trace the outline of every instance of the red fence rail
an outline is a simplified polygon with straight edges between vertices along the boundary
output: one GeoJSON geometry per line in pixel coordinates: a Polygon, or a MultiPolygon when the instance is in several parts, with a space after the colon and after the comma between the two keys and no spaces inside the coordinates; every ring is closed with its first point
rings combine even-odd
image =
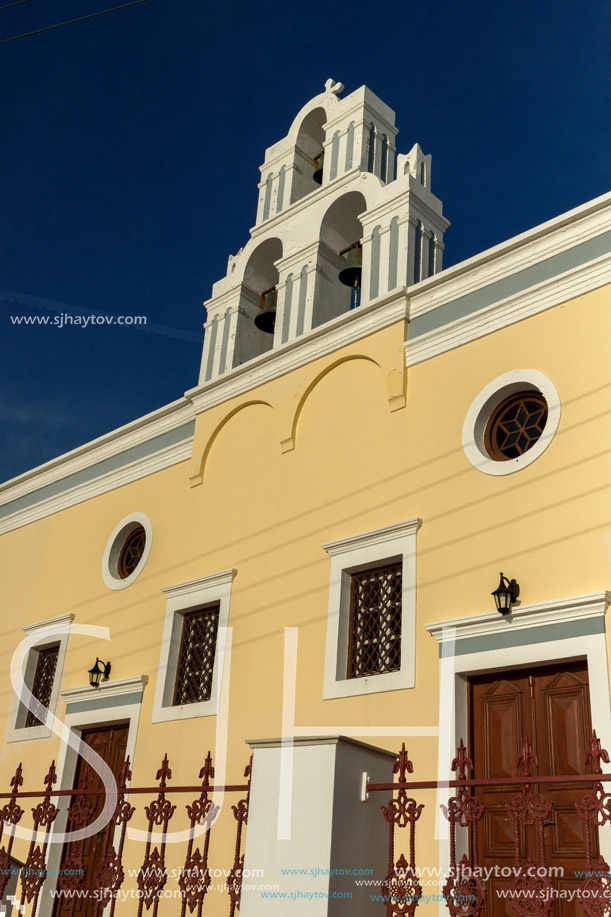
{"type": "Polygon", "coordinates": [[[578,892],[578,899],[587,917],[611,917],[611,871],[602,854],[594,862],[595,830],[611,823],[611,793],[605,793],[603,782],[611,780],[611,773],[602,773],[601,762],[609,763],[610,759],[594,730],[585,759],[585,767],[591,767],[589,774],[534,776],[531,769],[539,765],[528,737],[516,762],[520,777],[471,779],[467,775],[474,770],[462,738],[450,768],[457,774],[456,779],[443,781],[410,781],[407,776],[414,771],[404,743],[392,769],[399,779],[391,783],[367,783],[367,792],[389,791],[393,794],[382,810],[389,827],[388,871],[381,890],[387,917],[412,917],[423,896],[416,861],[416,826],[424,808],[411,794],[414,790],[456,788],[458,792],[440,807],[449,823],[449,873],[443,889],[444,906],[453,917],[479,917],[486,905],[488,891],[478,859],[478,834],[485,807],[471,791],[476,787],[522,787],[505,806],[513,825],[514,876],[509,897],[516,917],[547,917],[552,911],[555,899],[547,871],[547,854],[545,826],[553,804],[543,793],[535,792],[533,785],[592,783],[591,790],[572,802],[583,825],[585,860],[584,878],[578,892]],[[536,839],[536,857],[523,855],[524,827],[534,827],[536,839]],[[468,830],[470,854],[466,854],[457,862],[457,828],[468,830]],[[405,852],[396,857],[397,840],[402,829],[407,830],[405,852]]]}
{"type": "Polygon", "coordinates": [[[4,894],[14,867],[12,855],[16,832],[26,811],[18,801],[27,798],[41,798],[32,809],[33,831],[26,860],[20,868],[18,903],[31,905],[31,917],[35,917],[43,888],[55,891],[70,917],[74,915],[80,892],[87,891],[93,902],[93,917],[114,917],[118,893],[126,880],[123,864],[127,827],[138,808],[130,802],[131,797],[145,794],[154,797],[143,808],[148,826],[143,860],[137,875],[138,917],[146,910],[157,917],[160,898],[168,880],[166,864],[167,833],[177,808],[167,795],[195,793],[196,797],[186,804],[189,826],[186,855],[178,879],[178,895],[181,901],[181,917],[188,911],[200,917],[211,882],[209,859],[212,831],[220,807],[212,800],[215,792],[243,794],[231,808],[235,827],[234,859],[226,879],[229,917],[234,917],[240,904],[244,856],[243,844],[248,815],[252,758],[244,772],[247,783],[214,786],[215,771],[209,751],[199,775],[201,783],[194,786],[170,786],[171,767],[166,753],[156,774],[156,786],[130,787],[131,769],[129,758],[125,761],[117,782],[117,801],[109,824],[101,833],[102,850],[93,875],[86,881],[86,838],[66,843],[57,877],[48,875],[49,848],[52,841],[52,827],[61,811],[53,799],[71,798],[66,817],[67,831],[75,832],[90,824],[96,811],[96,799],[106,793],[105,787],[92,786],[93,772],[88,765],[82,767],[78,787],[67,790],[53,789],[58,779],[53,761],[44,781],[45,790],[22,791],[23,771],[20,763],[11,781],[11,792],[0,794],[0,798],[8,800],[0,810],[0,841],[6,840],[0,849],[0,900],[4,894]]]}

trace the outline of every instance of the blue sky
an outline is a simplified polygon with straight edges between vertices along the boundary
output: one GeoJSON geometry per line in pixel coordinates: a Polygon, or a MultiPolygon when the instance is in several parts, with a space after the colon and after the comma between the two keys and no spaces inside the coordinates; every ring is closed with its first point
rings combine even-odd
{"type": "MultiPolygon", "coordinates": [[[[446,267],[611,189],[611,88],[608,59],[611,11],[607,2],[470,2],[371,4],[204,3],[199,0],[151,0],[136,7],[0,46],[2,129],[0,185],[0,479],[5,480],[175,399],[196,384],[201,350],[203,308],[213,282],[225,273],[227,256],[243,245],[254,222],[259,171],[265,148],[284,135],[298,109],[333,76],[351,91],[365,82],[397,112],[399,152],[407,152],[416,140],[433,158],[433,188],[453,225],[446,235],[446,267]],[[10,314],[54,315],[64,306],[79,313],[147,315],[148,328],[12,327],[10,314]]],[[[33,0],[0,13],[0,39],[114,5],[100,0],[33,0]]]]}

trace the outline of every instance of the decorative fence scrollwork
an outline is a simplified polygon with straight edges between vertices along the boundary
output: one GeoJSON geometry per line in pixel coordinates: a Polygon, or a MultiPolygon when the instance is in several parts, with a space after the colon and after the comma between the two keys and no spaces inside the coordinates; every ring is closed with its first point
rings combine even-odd
{"type": "Polygon", "coordinates": [[[486,913],[495,914],[479,859],[479,827],[487,807],[472,791],[476,787],[504,789],[515,784],[520,790],[504,805],[513,824],[513,882],[503,908],[509,903],[516,917],[549,917],[557,912],[557,892],[549,878],[545,826],[550,824],[551,800],[534,788],[556,783],[569,784],[591,783],[593,788],[572,803],[582,820],[585,851],[584,876],[578,896],[587,917],[611,917],[611,870],[603,856],[595,857],[595,829],[611,824],[611,793],[605,793],[603,782],[611,780],[611,774],[603,774],[601,764],[611,762],[594,731],[585,761],[592,773],[549,776],[532,774],[538,763],[528,736],[515,763],[520,777],[472,779],[473,765],[463,741],[459,744],[451,768],[457,779],[446,781],[408,781],[414,768],[403,745],[392,770],[399,779],[391,783],[367,783],[367,791],[392,791],[393,795],[382,811],[389,828],[388,872],[380,888],[387,917],[413,917],[423,895],[416,858],[416,825],[425,806],[411,795],[415,790],[456,788],[457,792],[441,808],[449,824],[449,870],[443,889],[444,905],[451,917],[479,917],[488,905],[486,913]],[[536,855],[525,855],[522,841],[526,827],[534,830],[536,855]],[[403,853],[396,859],[395,849],[398,845],[398,831],[407,829],[408,858],[403,853]],[[462,829],[462,840],[471,852],[458,857],[458,829],[462,829]]]}
{"type": "Polygon", "coordinates": [[[116,902],[116,893],[123,883],[125,876],[122,862],[125,842],[126,828],[136,809],[125,800],[127,785],[131,778],[130,760],[128,756],[121,771],[118,783],[119,792],[113,820],[113,824],[118,834],[118,848],[111,844],[111,831],[107,832],[104,841],[104,846],[102,858],[98,867],[95,884],[102,891],[96,910],[96,917],[110,901],[109,917],[114,917],[116,902]]]}
{"type": "MultiPolygon", "coordinates": [[[[602,781],[596,780],[591,792],[584,795],[581,800],[574,803],[577,812],[583,821],[586,853],[586,870],[587,874],[580,890],[580,902],[588,917],[609,917],[611,913],[611,880],[610,867],[601,854],[594,863],[592,851],[593,845],[592,824],[602,827],[611,822],[611,794],[605,793],[602,781]]],[[[603,748],[595,731],[593,731],[589,750],[586,756],[586,767],[591,765],[593,775],[602,775],[601,762],[610,763],[609,753],[603,748]]]]}
{"type": "MultiPolygon", "coordinates": [[[[447,807],[441,807],[449,822],[450,830],[450,868],[448,878],[443,889],[447,909],[453,917],[479,917],[485,903],[487,890],[478,874],[478,824],[484,812],[484,807],[469,791],[465,785],[460,785],[457,795],[449,799],[447,807]],[[473,851],[471,859],[465,852],[457,865],[456,858],[456,827],[471,828],[473,841],[472,846],[473,851]]],[[[457,779],[463,781],[467,779],[467,770],[472,771],[473,765],[461,738],[456,757],[452,761],[452,770],[457,772],[457,779]]]]}
{"type": "MultiPolygon", "coordinates": [[[[520,794],[515,795],[506,805],[507,810],[514,823],[515,876],[512,886],[512,900],[517,917],[545,917],[550,912],[553,902],[550,882],[544,874],[547,865],[546,860],[545,833],[544,824],[550,813],[552,805],[541,793],[535,793],[531,784],[526,782],[520,794]],[[521,831],[524,826],[536,826],[538,863],[529,855],[523,864],[521,841],[521,831]]],[[[532,777],[531,767],[538,767],[538,758],[533,754],[531,743],[527,735],[521,754],[517,760],[517,767],[524,777],[532,777]]]]}
{"type": "Polygon", "coordinates": [[[230,917],[234,917],[236,909],[238,909],[240,904],[244,863],[244,855],[242,848],[243,831],[247,823],[250,797],[250,781],[252,770],[252,755],[249,762],[245,769],[244,775],[248,780],[248,786],[246,797],[231,807],[237,824],[233,866],[227,880],[231,904],[230,909],[230,917]]]}
{"type": "Polygon", "coordinates": [[[415,848],[415,826],[422,812],[423,805],[418,805],[414,799],[409,797],[405,788],[407,774],[413,772],[413,766],[403,743],[401,751],[393,767],[393,773],[399,774],[398,793],[396,798],[392,797],[382,810],[389,827],[389,849],[388,872],[382,887],[388,917],[401,917],[405,915],[412,917],[422,895],[422,889],[415,870],[416,861],[415,848]],[[409,827],[409,861],[402,853],[395,863],[395,828],[401,828],[409,827]]]}
{"type": "MultiPolygon", "coordinates": [[[[40,803],[32,809],[34,829],[27,858],[21,875],[22,891],[22,900],[32,904],[32,915],[35,915],[42,886],[47,876],[46,857],[51,826],[57,817],[59,810],[51,801],[47,794],[40,803]],[[36,843],[36,836],[40,828],[44,828],[44,832],[42,845],[36,843]]],[[[44,782],[48,793],[52,792],[54,785],[57,781],[55,768],[55,761],[53,761],[44,782]]]]}
{"type": "Polygon", "coordinates": [[[17,796],[19,789],[23,784],[22,765],[19,764],[10,784],[13,789],[8,803],[4,805],[0,811],[1,822],[0,827],[0,841],[6,825],[8,827],[9,837],[8,844],[0,848],[0,900],[3,896],[10,877],[11,863],[11,854],[15,835],[14,831],[15,827],[20,821],[25,811],[17,802],[17,796]]]}
{"type": "Polygon", "coordinates": [[[125,761],[117,781],[117,800],[111,822],[98,836],[102,854],[87,882],[87,843],[85,839],[71,841],[64,846],[59,870],[48,871],[48,858],[52,837],[52,827],[61,811],[54,801],[68,796],[69,803],[65,818],[67,832],[78,831],[92,822],[101,806],[95,802],[106,790],[92,785],[92,768],[82,762],[76,789],[56,790],[57,777],[53,761],[45,779],[43,791],[23,791],[23,771],[20,763],[11,781],[11,791],[0,795],[6,802],[0,810],[0,842],[0,899],[4,894],[16,862],[14,855],[15,829],[22,821],[25,811],[19,800],[23,797],[41,796],[41,800],[32,809],[31,839],[25,861],[20,868],[20,891],[17,904],[30,904],[29,917],[36,917],[41,894],[53,893],[62,904],[61,914],[74,915],[80,895],[87,894],[92,901],[88,911],[95,917],[114,917],[117,895],[126,884],[124,861],[128,825],[138,810],[136,802],[139,795],[156,794],[144,808],[147,827],[144,855],[131,883],[138,898],[138,917],[145,912],[157,917],[160,898],[170,879],[166,865],[166,851],[169,826],[179,807],[175,798],[187,793],[197,793],[197,797],[185,805],[189,828],[185,832],[186,854],[173,895],[180,900],[180,917],[194,913],[201,917],[211,882],[209,859],[213,829],[221,808],[213,799],[214,794],[241,793],[239,800],[232,808],[235,837],[233,866],[218,871],[227,877],[225,890],[228,914],[233,917],[240,906],[244,858],[243,847],[248,815],[252,758],[245,771],[246,783],[235,785],[213,785],[215,772],[210,751],[199,774],[200,786],[169,786],[172,774],[168,755],[164,756],[156,775],[157,786],[130,787],[132,772],[129,758],[125,761]]]}

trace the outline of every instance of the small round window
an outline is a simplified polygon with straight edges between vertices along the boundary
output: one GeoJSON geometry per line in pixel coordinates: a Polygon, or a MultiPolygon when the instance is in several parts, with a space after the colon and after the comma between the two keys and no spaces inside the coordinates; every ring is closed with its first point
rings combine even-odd
{"type": "Polygon", "coordinates": [[[118,574],[121,579],[126,579],[135,571],[143,556],[146,544],[146,534],[144,528],[140,525],[129,534],[122,547],[118,561],[118,574]]]}
{"type": "Polygon", "coordinates": [[[546,425],[548,412],[547,403],[541,392],[531,391],[522,391],[513,394],[503,400],[492,413],[488,421],[484,436],[485,447],[491,459],[498,461],[506,461],[517,458],[532,448],[540,438],[546,425]]]}
{"type": "Polygon", "coordinates": [[[530,465],[539,458],[551,443],[558,428],[561,414],[560,396],[552,380],[540,371],[519,369],[504,373],[485,386],[474,399],[467,412],[462,431],[462,446],[467,459],[476,469],[488,475],[501,476],[511,474],[530,465]]]}
{"type": "Polygon", "coordinates": [[[150,521],[144,513],[132,513],[121,521],[115,528],[108,539],[102,562],[102,575],[105,583],[110,589],[117,590],[127,588],[141,573],[144,568],[150,552],[152,543],[152,527],[150,521]]]}

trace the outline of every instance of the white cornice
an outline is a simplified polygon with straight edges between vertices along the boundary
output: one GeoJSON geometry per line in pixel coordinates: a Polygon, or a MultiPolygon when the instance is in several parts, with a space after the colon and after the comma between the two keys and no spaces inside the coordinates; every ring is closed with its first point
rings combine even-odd
{"type": "Polygon", "coordinates": [[[184,397],[133,421],[0,485],[0,506],[19,497],[65,477],[172,430],[194,419],[192,407],[188,400],[184,397]]]}
{"type": "Polygon", "coordinates": [[[362,175],[374,175],[362,171],[358,166],[327,184],[310,192],[281,211],[271,216],[265,221],[250,229],[250,238],[256,238],[285,220],[289,216],[293,216],[313,205],[318,205],[320,201],[333,194],[340,188],[362,175]]]}
{"type": "Polygon", "coordinates": [[[408,317],[408,300],[406,290],[401,289],[356,310],[343,314],[277,349],[272,350],[184,394],[192,401],[195,414],[200,413],[323,356],[408,317]]]}
{"type": "Polygon", "coordinates": [[[0,535],[50,515],[59,511],[166,468],[190,458],[192,449],[192,437],[189,438],[122,467],[107,473],[26,508],[6,516],[0,519],[0,535]]]}
{"type": "Polygon", "coordinates": [[[611,592],[607,591],[592,593],[524,606],[515,607],[511,614],[503,616],[496,612],[487,612],[468,616],[433,622],[424,625],[425,629],[441,644],[468,638],[499,634],[529,628],[600,616],[604,615],[611,600],[611,592]]]}
{"type": "Polygon", "coordinates": [[[607,254],[494,304],[405,342],[406,364],[411,366],[489,334],[605,285],[611,282],[611,255],[607,254]]]}
{"type": "Polygon", "coordinates": [[[415,518],[403,522],[394,524],[364,533],[327,543],[322,545],[323,549],[333,556],[373,546],[382,543],[386,543],[392,540],[401,539],[416,534],[422,523],[422,519],[415,518]]]}
{"type": "Polygon", "coordinates": [[[40,633],[49,629],[55,630],[60,629],[64,630],[71,624],[75,617],[74,613],[69,613],[32,624],[22,626],[22,629],[27,635],[40,633]]]}
{"type": "Polygon", "coordinates": [[[145,674],[126,678],[101,682],[98,688],[94,688],[89,685],[60,690],[60,696],[69,704],[92,700],[99,697],[109,697],[134,693],[142,693],[148,682],[149,676],[145,674]]]}
{"type": "Polygon", "coordinates": [[[231,584],[237,573],[237,569],[230,568],[229,569],[188,581],[167,587],[162,587],[162,591],[168,599],[187,596],[197,591],[204,589],[212,589],[222,585],[231,584]]]}
{"type": "Polygon", "coordinates": [[[611,193],[607,193],[574,209],[486,250],[427,279],[412,287],[411,319],[419,316],[455,299],[488,285],[595,237],[611,229],[611,193]]]}
{"type": "MultiPolygon", "coordinates": [[[[326,746],[347,745],[363,749],[378,755],[383,758],[396,759],[396,753],[361,741],[354,738],[339,734],[333,735],[307,736],[287,736],[279,738],[244,740],[251,749],[273,749],[285,747],[326,746]]],[[[351,727],[346,727],[347,731],[351,727]]]]}

